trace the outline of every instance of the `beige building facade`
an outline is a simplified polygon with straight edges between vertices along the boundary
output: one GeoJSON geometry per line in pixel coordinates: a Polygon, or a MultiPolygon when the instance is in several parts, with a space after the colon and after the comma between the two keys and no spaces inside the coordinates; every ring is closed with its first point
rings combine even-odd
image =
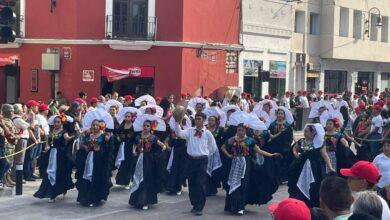
{"type": "Polygon", "coordinates": [[[291,53],[290,78],[291,84],[290,89],[295,91],[301,89],[319,89],[329,93],[338,93],[347,89],[357,93],[366,90],[370,91],[376,88],[383,90],[390,87],[390,39],[389,35],[390,1],[382,0],[309,0],[305,1],[296,1],[292,3],[292,22],[291,53]]]}

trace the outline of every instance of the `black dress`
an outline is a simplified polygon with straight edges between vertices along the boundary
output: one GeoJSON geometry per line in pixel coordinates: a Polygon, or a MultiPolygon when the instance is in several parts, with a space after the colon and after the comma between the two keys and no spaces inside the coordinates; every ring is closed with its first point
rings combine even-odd
{"type": "Polygon", "coordinates": [[[117,132],[117,136],[120,144],[123,142],[125,143],[124,148],[124,153],[125,157],[123,161],[121,163],[116,176],[116,183],[117,185],[128,186],[132,177],[133,173],[135,158],[132,153],[132,149],[135,139],[135,134],[133,128],[127,129],[124,128],[124,123],[122,123],[117,132]]]}
{"type": "MultiPolygon", "coordinates": [[[[148,205],[155,204],[158,202],[157,197],[159,190],[158,184],[159,179],[157,178],[159,169],[158,169],[156,161],[157,159],[155,153],[159,151],[159,147],[157,144],[158,138],[154,135],[152,135],[147,138],[142,138],[140,133],[135,139],[136,151],[138,155],[137,162],[141,154],[143,155],[143,180],[138,187],[139,188],[130,195],[129,204],[137,208],[141,208],[148,205]]],[[[136,167],[135,169],[134,176],[139,172],[136,167]]],[[[135,185],[133,181],[132,189],[135,185]]]]}
{"type": "MultiPolygon", "coordinates": [[[[217,194],[218,190],[221,186],[221,183],[224,178],[223,179],[224,173],[223,164],[225,163],[226,164],[227,157],[223,153],[221,149],[221,148],[223,144],[223,128],[219,127],[217,127],[212,133],[216,142],[219,152],[221,158],[222,166],[212,172],[212,176],[209,179],[208,187],[207,191],[207,195],[213,195],[217,194]]],[[[225,173],[226,171],[228,169],[225,169],[225,173]]]]}
{"type": "Polygon", "coordinates": [[[43,180],[38,190],[34,195],[34,197],[42,199],[45,198],[55,199],[58,195],[63,194],[74,187],[71,176],[72,172],[72,163],[70,159],[67,155],[66,142],[64,138],[65,131],[62,131],[57,134],[51,133],[48,141],[50,148],[44,155],[42,159],[43,180]],[[49,163],[50,155],[53,150],[53,153],[55,148],[57,150],[56,159],[56,169],[55,182],[53,186],[50,181],[47,172],[46,173],[49,163]]]}
{"type": "Polygon", "coordinates": [[[297,143],[297,145],[301,154],[299,158],[295,159],[292,163],[289,168],[288,177],[288,190],[290,198],[294,198],[303,201],[310,207],[319,207],[319,190],[321,182],[323,178],[322,171],[322,165],[321,161],[322,157],[320,152],[321,148],[316,148],[311,144],[307,144],[304,139],[300,139],[297,143]],[[300,190],[297,185],[300,175],[302,171],[307,160],[309,159],[314,179],[314,182],[310,184],[310,199],[307,198],[300,190]]]}
{"type": "Polygon", "coordinates": [[[270,141],[270,153],[279,153],[283,156],[275,159],[276,170],[278,174],[279,182],[284,182],[287,178],[287,173],[288,167],[292,161],[290,156],[291,154],[291,146],[293,138],[293,133],[292,126],[286,122],[280,125],[276,120],[270,125],[269,130],[272,135],[275,135],[281,131],[283,132],[277,137],[270,141]]]}
{"type": "MultiPolygon", "coordinates": [[[[262,156],[264,162],[260,165],[258,161],[254,161],[254,165],[251,174],[249,186],[250,190],[248,190],[247,203],[253,205],[259,205],[266,204],[272,200],[274,193],[278,190],[279,184],[278,177],[275,166],[275,161],[277,158],[272,157],[268,157],[262,156]]],[[[268,152],[270,151],[269,145],[262,146],[258,145],[261,149],[268,152]]],[[[256,153],[252,153],[253,155],[256,153]]]]}
{"type": "Polygon", "coordinates": [[[172,164],[170,168],[167,180],[166,190],[171,193],[176,193],[181,191],[182,190],[182,186],[185,182],[186,176],[185,170],[186,172],[186,164],[188,157],[186,145],[186,140],[177,137],[174,131],[172,131],[170,136],[169,139],[173,152],[172,164]]]}
{"type": "Polygon", "coordinates": [[[78,195],[77,200],[80,204],[84,206],[92,205],[99,205],[102,200],[106,201],[109,194],[109,191],[112,186],[111,179],[111,167],[112,167],[110,158],[112,154],[112,139],[107,142],[103,134],[96,138],[96,140],[92,140],[88,134],[82,138],[82,146],[86,146],[89,148],[87,149],[82,148],[77,152],[76,163],[77,170],[76,175],[76,180],[77,178],[76,187],[79,191],[78,195]],[[87,158],[91,151],[93,155],[93,166],[92,179],[91,181],[83,177],[87,158]]]}
{"type": "Polygon", "coordinates": [[[357,163],[357,159],[353,152],[351,151],[349,147],[345,146],[341,141],[341,140],[343,136],[341,132],[338,132],[333,135],[325,135],[325,141],[324,141],[328,155],[331,161],[333,168],[337,171],[335,172],[339,173],[340,169],[346,168],[350,168],[356,161],[357,163]]]}
{"type": "MultiPolygon", "coordinates": [[[[252,165],[253,164],[252,159],[251,153],[253,150],[255,145],[255,141],[253,138],[249,137],[241,141],[237,141],[234,136],[227,141],[225,145],[227,150],[229,154],[233,155],[233,160],[231,164],[231,169],[233,169],[234,161],[235,157],[240,158],[244,157],[246,165],[244,176],[241,180],[241,184],[239,187],[229,194],[231,186],[228,184],[226,189],[227,193],[225,201],[225,206],[224,210],[228,212],[235,213],[245,209],[245,207],[247,204],[247,196],[249,193],[250,188],[249,187],[252,165]]],[[[232,170],[229,171],[232,172],[232,170]]]]}

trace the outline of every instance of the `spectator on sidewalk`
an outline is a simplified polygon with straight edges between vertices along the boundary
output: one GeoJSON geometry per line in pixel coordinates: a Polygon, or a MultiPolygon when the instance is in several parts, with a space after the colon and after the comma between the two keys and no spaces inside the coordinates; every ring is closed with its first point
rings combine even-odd
{"type": "Polygon", "coordinates": [[[305,203],[299,200],[290,198],[287,198],[278,203],[271,204],[268,208],[272,214],[275,220],[310,220],[311,218],[311,214],[310,210],[306,205],[305,203]]]}
{"type": "Polygon", "coordinates": [[[333,176],[329,176],[322,181],[319,194],[320,194],[320,206],[325,212],[329,219],[342,220],[346,220],[351,215],[350,210],[351,205],[353,201],[352,193],[347,181],[341,177],[333,176]]]}
{"type": "Polygon", "coordinates": [[[23,166],[24,177],[26,181],[33,181],[38,178],[40,178],[38,176],[34,175],[35,171],[36,159],[38,155],[37,154],[40,141],[39,126],[37,122],[36,115],[38,113],[38,109],[39,103],[34,100],[30,100],[26,103],[27,111],[24,117],[26,121],[26,122],[30,124],[29,130],[31,131],[29,137],[28,146],[34,144],[36,145],[31,148],[27,149],[25,154],[25,158],[23,166]]]}
{"type": "Polygon", "coordinates": [[[378,169],[381,176],[377,185],[378,189],[378,193],[383,187],[390,186],[390,141],[388,140],[383,143],[382,151],[384,152],[375,157],[375,158],[373,162],[376,166],[378,169]]]}
{"type": "MultiPolygon", "coordinates": [[[[378,182],[381,177],[378,169],[375,164],[367,161],[359,161],[353,165],[350,169],[341,169],[340,172],[342,176],[348,177],[348,183],[355,196],[358,192],[367,191],[375,191],[375,186],[378,182]]],[[[388,206],[385,200],[379,196],[377,197],[381,200],[382,206],[382,220],[386,220],[390,219],[390,211],[388,206]]]]}
{"type": "MultiPolygon", "coordinates": [[[[7,159],[3,158],[4,159],[0,159],[0,190],[3,190],[4,188],[5,183],[3,180],[5,175],[8,171],[10,167],[9,163],[8,163],[7,159]]],[[[0,158],[5,156],[5,131],[4,126],[0,119],[0,158]]]]}
{"type": "MultiPolygon", "coordinates": [[[[14,113],[15,113],[12,119],[14,123],[17,130],[17,134],[19,135],[19,139],[16,146],[15,151],[17,152],[22,150],[26,148],[27,147],[29,136],[34,134],[32,132],[29,128],[30,124],[26,122],[23,118],[23,108],[21,104],[15,104],[14,107],[14,113]]],[[[25,157],[25,153],[24,151],[20,153],[16,155],[15,154],[14,161],[12,171],[12,179],[15,180],[16,178],[16,166],[18,165],[22,165],[23,167],[25,157]]]]}
{"type": "MultiPolygon", "coordinates": [[[[7,131],[5,134],[4,149],[4,155],[11,155],[13,154],[15,150],[15,146],[18,141],[18,137],[14,134],[17,134],[17,130],[14,123],[13,123],[12,119],[14,115],[14,110],[13,106],[8,104],[4,104],[2,107],[2,117],[3,115],[2,123],[7,131]]],[[[16,185],[14,181],[12,181],[11,174],[9,169],[7,169],[7,171],[3,177],[3,183],[7,186],[11,187],[16,185]]],[[[13,163],[13,159],[15,157],[11,156],[6,158],[7,162],[10,167],[13,163]]]]}
{"type": "Polygon", "coordinates": [[[381,219],[382,217],[382,211],[383,209],[382,204],[380,199],[377,195],[376,193],[369,191],[363,191],[356,194],[356,200],[355,200],[352,208],[352,212],[357,214],[362,213],[370,215],[376,218],[377,219],[381,219]]]}

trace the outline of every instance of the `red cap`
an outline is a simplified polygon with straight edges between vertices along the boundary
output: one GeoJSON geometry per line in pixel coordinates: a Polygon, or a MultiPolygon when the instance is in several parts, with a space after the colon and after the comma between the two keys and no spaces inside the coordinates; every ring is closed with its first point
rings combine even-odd
{"type": "Polygon", "coordinates": [[[354,98],[358,98],[360,96],[358,94],[354,94],[354,98]]]}
{"type": "Polygon", "coordinates": [[[187,94],[183,93],[181,93],[181,98],[186,98],[187,96],[187,94]]]}
{"type": "Polygon", "coordinates": [[[288,198],[283,200],[279,203],[274,203],[268,206],[268,208],[272,213],[274,216],[276,220],[309,220],[311,219],[311,215],[310,210],[306,205],[305,203],[299,200],[290,198],[288,198]]]}
{"type": "Polygon", "coordinates": [[[302,94],[302,90],[298,90],[297,93],[298,94],[302,94]]]}
{"type": "Polygon", "coordinates": [[[376,104],[382,107],[383,107],[385,103],[384,100],[380,99],[382,100],[378,100],[378,102],[376,104]]]}
{"type": "Polygon", "coordinates": [[[99,102],[98,98],[94,97],[90,99],[90,103],[93,104],[95,104],[99,102]]]}
{"type": "Polygon", "coordinates": [[[161,101],[161,97],[156,97],[156,101],[158,102],[161,101]]]}
{"type": "Polygon", "coordinates": [[[124,97],[126,102],[129,101],[133,100],[133,97],[131,95],[127,95],[124,97]]]}
{"type": "Polygon", "coordinates": [[[45,104],[43,103],[39,105],[39,111],[44,111],[49,110],[49,107],[45,104]]]}
{"type": "Polygon", "coordinates": [[[303,91],[303,94],[307,94],[307,91],[303,91]]]}
{"type": "Polygon", "coordinates": [[[323,91],[322,90],[318,90],[318,94],[323,94],[323,91]]]}
{"type": "Polygon", "coordinates": [[[289,95],[292,93],[290,91],[285,91],[287,92],[284,94],[289,95]]]}
{"type": "Polygon", "coordinates": [[[78,103],[81,104],[85,103],[85,101],[81,98],[77,98],[73,101],[78,103]]]}
{"type": "Polygon", "coordinates": [[[270,99],[270,96],[269,95],[265,95],[264,99],[265,98],[266,99],[270,99]]]}
{"type": "Polygon", "coordinates": [[[27,101],[26,105],[29,109],[30,108],[34,106],[39,106],[39,103],[37,101],[33,100],[28,100],[30,101],[27,101]]]}
{"type": "Polygon", "coordinates": [[[376,110],[380,112],[382,111],[382,107],[380,105],[376,104],[377,105],[373,105],[372,108],[374,110],[376,110]]]}
{"type": "Polygon", "coordinates": [[[366,161],[359,161],[353,165],[350,169],[341,169],[340,172],[343,176],[350,177],[355,177],[366,180],[367,181],[374,184],[378,183],[379,177],[380,179],[380,174],[378,169],[373,163],[366,161]]]}

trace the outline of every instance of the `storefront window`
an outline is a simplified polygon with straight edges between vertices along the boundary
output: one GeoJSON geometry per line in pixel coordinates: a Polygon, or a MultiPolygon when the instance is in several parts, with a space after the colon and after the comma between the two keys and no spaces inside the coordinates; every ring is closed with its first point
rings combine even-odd
{"type": "Polygon", "coordinates": [[[346,71],[342,71],[326,70],[325,73],[325,80],[324,91],[327,93],[340,93],[344,91],[347,87],[347,73],[346,71]]]}
{"type": "Polygon", "coordinates": [[[387,88],[390,88],[390,73],[382,73],[381,76],[381,91],[384,91],[386,87],[387,88]]]}
{"type": "Polygon", "coordinates": [[[258,76],[259,66],[261,69],[263,62],[258,60],[244,60],[244,92],[254,94],[259,97],[260,95],[260,90],[259,88],[260,84],[258,76]]]}
{"type": "Polygon", "coordinates": [[[358,80],[356,84],[355,91],[360,93],[361,92],[364,90],[367,91],[373,91],[374,89],[374,73],[372,72],[358,72],[358,80]]]}
{"type": "Polygon", "coordinates": [[[270,72],[269,89],[268,93],[274,97],[279,97],[279,98],[285,93],[286,85],[286,62],[282,61],[270,61],[270,72]]]}

